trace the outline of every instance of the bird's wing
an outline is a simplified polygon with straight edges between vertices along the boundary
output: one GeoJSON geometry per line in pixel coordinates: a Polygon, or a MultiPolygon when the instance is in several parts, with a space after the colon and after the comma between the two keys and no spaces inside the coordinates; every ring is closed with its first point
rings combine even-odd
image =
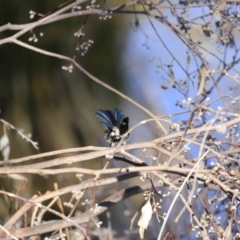
{"type": "Polygon", "coordinates": [[[114,108],[113,112],[115,119],[117,128],[118,127],[119,128],[124,118],[124,115],[122,111],[117,109],[118,108],[114,108]]]}
{"type": "Polygon", "coordinates": [[[111,111],[107,110],[102,110],[100,109],[99,111],[94,114],[102,120],[104,121],[99,122],[109,128],[112,128],[115,124],[115,120],[113,115],[111,111]]]}

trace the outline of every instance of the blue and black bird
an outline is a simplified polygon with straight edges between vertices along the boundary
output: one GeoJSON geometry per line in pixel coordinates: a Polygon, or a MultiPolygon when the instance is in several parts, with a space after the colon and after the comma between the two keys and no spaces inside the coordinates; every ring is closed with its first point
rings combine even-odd
{"type": "MultiPolygon", "coordinates": [[[[100,123],[102,124],[106,127],[105,134],[105,138],[108,143],[112,147],[116,146],[120,141],[125,133],[128,131],[129,125],[129,118],[124,116],[124,113],[116,108],[115,107],[113,111],[107,110],[100,110],[94,114],[102,120],[100,123]]],[[[130,136],[130,133],[123,137],[125,138],[123,140],[123,144],[125,144],[127,140],[130,136]]]]}

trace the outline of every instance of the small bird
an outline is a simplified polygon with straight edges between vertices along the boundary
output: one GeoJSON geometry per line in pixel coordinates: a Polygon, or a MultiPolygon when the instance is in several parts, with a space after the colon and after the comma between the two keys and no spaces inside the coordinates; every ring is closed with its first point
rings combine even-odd
{"type": "MultiPolygon", "coordinates": [[[[107,110],[100,110],[94,114],[102,120],[100,123],[106,126],[105,132],[105,136],[104,136],[106,140],[109,144],[112,147],[116,146],[121,140],[123,136],[128,130],[129,126],[128,127],[129,122],[129,118],[124,116],[124,113],[116,108],[115,107],[113,111],[107,110]]],[[[127,134],[124,138],[123,140],[123,144],[126,144],[126,142],[129,138],[131,134],[127,134]]]]}

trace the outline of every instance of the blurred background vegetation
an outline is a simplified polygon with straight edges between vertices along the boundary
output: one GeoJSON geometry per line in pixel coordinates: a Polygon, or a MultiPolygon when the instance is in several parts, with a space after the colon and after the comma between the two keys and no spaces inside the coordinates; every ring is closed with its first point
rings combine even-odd
{"type": "MultiPolygon", "coordinates": [[[[94,114],[99,108],[106,109],[112,109],[121,105],[121,99],[115,94],[97,84],[75,69],[70,73],[62,70],[62,65],[69,65],[69,63],[33,52],[12,44],[5,44],[0,47],[0,101],[1,117],[15,126],[24,129],[25,133],[32,133],[32,140],[39,142],[39,151],[35,150],[30,144],[26,142],[14,131],[8,131],[11,146],[10,159],[17,158],[34,154],[62,149],[92,145],[106,145],[102,142],[103,128],[94,114]]],[[[95,42],[85,57],[77,56],[78,63],[95,76],[119,90],[125,92],[127,87],[124,83],[122,74],[124,70],[120,56],[125,43],[125,35],[124,19],[123,15],[117,15],[110,21],[100,21],[98,16],[90,16],[84,29],[86,40],[90,39],[95,42]]],[[[82,25],[87,16],[83,16],[53,23],[34,30],[36,34],[43,32],[44,36],[40,38],[38,43],[30,43],[45,50],[73,57],[78,40],[74,35],[82,25]]],[[[24,24],[30,22],[29,14],[30,10],[45,14],[54,9],[65,1],[33,1],[27,0],[23,2],[13,1],[5,1],[1,3],[0,14],[0,26],[9,22],[13,24],[24,24]]],[[[46,177],[35,175],[25,175],[28,180],[27,187],[21,190],[20,195],[30,197],[38,191],[42,193],[53,188],[53,184],[56,180],[60,187],[79,182],[75,175],[69,176],[46,177]]],[[[2,207],[7,205],[1,213],[1,217],[3,222],[14,208],[2,198],[2,207]]],[[[76,165],[81,167],[102,168],[104,160],[94,161],[76,165]]],[[[11,180],[3,178],[1,182],[2,188],[9,191],[14,187],[11,180]]],[[[12,35],[13,31],[7,31],[0,33],[1,38],[12,35]]],[[[27,42],[31,35],[27,33],[20,39],[27,42]]],[[[99,192],[102,199],[108,193],[99,192]]],[[[129,226],[123,223],[121,228],[129,226]]]]}
{"type": "MultiPolygon", "coordinates": [[[[87,18],[86,24],[83,30],[85,34],[83,41],[93,40],[93,44],[85,56],[77,55],[76,61],[91,74],[135,100],[157,115],[161,115],[162,109],[171,109],[171,114],[179,112],[180,106],[179,101],[183,102],[186,96],[195,96],[198,85],[198,61],[192,61],[194,66],[190,66],[186,61],[190,48],[177,37],[174,28],[178,29],[180,20],[187,19],[184,8],[188,6],[188,2],[181,1],[184,15],[176,23],[172,29],[161,23],[161,17],[157,21],[157,32],[153,27],[147,16],[146,21],[142,21],[133,37],[129,32],[134,30],[133,22],[137,20],[136,15],[115,14],[111,20],[100,20],[98,15],[84,16],[67,19],[42,26],[32,30],[38,36],[42,32],[44,37],[39,37],[39,42],[29,42],[38,48],[70,57],[74,56],[78,38],[73,36],[83,25],[87,18]],[[176,76],[175,84],[168,91],[164,91],[163,81],[168,83],[169,76],[168,71],[175,63],[176,59],[186,67],[186,72],[176,64],[175,69],[176,76]],[[187,82],[191,90],[184,95],[176,87],[179,81],[179,87],[187,82]],[[153,65],[147,65],[151,56],[153,65]],[[141,47],[145,49],[145,53],[138,51],[141,47]],[[195,80],[189,82],[189,76],[195,80]],[[155,33],[161,33],[159,38],[155,33]],[[157,74],[160,68],[161,76],[157,74]]],[[[93,114],[99,109],[112,109],[118,106],[130,119],[130,127],[148,117],[141,115],[136,108],[132,108],[132,104],[122,100],[119,96],[94,82],[75,68],[72,73],[62,70],[62,66],[69,66],[69,62],[43,55],[12,44],[0,45],[0,102],[1,118],[9,122],[18,128],[24,129],[25,133],[31,133],[33,141],[37,141],[39,145],[39,150],[35,149],[12,130],[7,131],[11,145],[10,160],[34,154],[69,148],[88,146],[106,146],[103,137],[104,128],[99,123],[99,119],[93,114]]],[[[25,174],[28,183],[23,185],[12,179],[1,175],[1,189],[29,198],[36,194],[42,194],[49,190],[53,190],[56,181],[59,188],[72,185],[79,182],[75,174],[63,174],[55,176],[45,176],[25,174]]],[[[66,2],[57,0],[47,1],[18,1],[10,0],[1,3],[0,12],[0,27],[7,23],[18,24],[25,24],[38,19],[30,20],[29,10],[44,14],[55,11],[57,6],[66,2]]],[[[112,227],[118,234],[123,235],[125,229],[129,229],[131,219],[137,210],[141,209],[144,199],[143,195],[138,195],[111,208],[112,227]]],[[[179,212],[183,207],[183,203],[179,201],[171,214],[169,223],[164,228],[165,232],[170,232],[173,239],[192,239],[192,224],[187,221],[174,221],[179,212]]],[[[84,193],[84,197],[92,201],[93,205],[120,189],[133,184],[128,181],[88,190],[84,193]]],[[[187,43],[197,45],[197,40],[204,40],[202,46],[209,45],[207,51],[211,52],[210,40],[211,32],[204,33],[202,24],[193,24],[189,31],[180,28],[179,32],[188,39],[187,43]]],[[[22,203],[0,196],[0,219],[3,223],[17,210],[22,203]]],[[[161,134],[153,123],[135,131],[129,142],[150,140],[155,135],[161,134]]],[[[107,159],[96,159],[72,165],[94,169],[102,169],[107,159]]],[[[156,239],[161,222],[154,218],[154,224],[149,225],[146,235],[146,239],[156,239]]],[[[134,153],[145,161],[152,161],[156,153],[136,151],[134,153]]],[[[167,211],[175,193],[170,191],[166,201],[162,205],[161,214],[167,211]]],[[[5,31],[0,33],[0,40],[12,35],[14,31],[5,31]]],[[[197,199],[194,214],[200,216],[199,199],[197,199]]],[[[100,216],[103,226],[107,227],[106,213],[100,216]]],[[[19,39],[27,43],[31,33],[27,33],[19,39]]],[[[62,202],[70,200],[71,194],[61,196],[62,202]]],[[[56,219],[53,215],[47,214],[43,220],[56,219]]],[[[103,1],[99,4],[113,5],[110,0],[103,1]]],[[[164,155],[159,155],[159,163],[165,162],[164,155]]],[[[111,161],[114,166],[123,166],[123,163],[111,161]]],[[[133,233],[137,234],[136,219],[133,233]]],[[[188,212],[181,220],[189,219],[188,212]]],[[[136,180],[137,185],[142,185],[141,179],[136,180]]],[[[84,210],[80,203],[76,210],[84,210]]],[[[162,189],[161,195],[167,192],[167,188],[162,189]]],[[[197,152],[193,150],[189,156],[194,156],[197,152]]],[[[187,197],[188,189],[181,193],[187,197]]],[[[206,58],[200,55],[199,63],[206,58]]],[[[168,15],[173,16],[170,7],[168,15]]],[[[175,116],[180,123],[181,116],[175,116]]],[[[0,137],[3,133],[3,128],[0,128],[0,137]]],[[[216,44],[219,48],[219,41],[217,37],[216,44]]],[[[118,1],[114,1],[114,6],[118,5],[118,1]]],[[[209,63],[213,55],[209,54],[209,63]]],[[[193,18],[196,13],[193,9],[193,18]]],[[[217,34],[219,29],[215,26],[217,34]]],[[[227,52],[227,47],[222,45],[227,52]]],[[[149,5],[150,11],[153,6],[149,5]]]]}
{"type": "MultiPolygon", "coordinates": [[[[99,144],[97,136],[102,132],[93,113],[100,108],[112,108],[120,103],[119,97],[90,80],[75,69],[72,74],[62,71],[62,66],[68,63],[27,50],[13,44],[1,46],[1,98],[1,117],[33,134],[32,138],[39,142],[40,151],[44,152],[71,147],[99,144]]],[[[90,16],[84,29],[86,40],[91,39],[95,42],[92,47],[84,57],[78,56],[78,62],[91,73],[116,88],[123,91],[126,86],[122,80],[122,67],[119,56],[125,41],[124,37],[123,18],[119,15],[110,21],[100,21],[98,16],[90,16]]],[[[85,19],[85,15],[83,17],[68,19],[33,30],[45,33],[39,42],[33,44],[43,49],[72,57],[74,55],[77,42],[77,38],[73,36],[74,32],[78,31],[85,19]]],[[[26,1],[22,4],[9,1],[6,6],[1,8],[1,25],[9,22],[20,24],[29,22],[29,11],[33,10],[40,13],[46,13],[54,9],[62,1],[41,1],[41,3],[26,1]]],[[[15,148],[13,144],[12,158],[31,154],[28,144],[24,144],[20,140],[21,147],[15,148]]],[[[31,35],[26,34],[22,39],[26,41],[31,35]]],[[[1,38],[13,33],[8,32],[2,34],[1,38]]]]}
{"type": "MultiPolygon", "coordinates": [[[[1,118],[19,128],[23,129],[25,133],[31,133],[33,141],[38,142],[39,150],[35,149],[12,130],[7,131],[10,141],[10,159],[13,159],[40,153],[63,149],[93,145],[94,146],[107,146],[103,138],[104,127],[99,124],[99,119],[93,114],[99,109],[111,109],[117,107],[130,117],[130,127],[142,120],[145,115],[117,95],[94,82],[75,68],[72,73],[62,70],[62,66],[69,66],[69,62],[47,56],[34,52],[13,44],[5,44],[0,46],[0,102],[1,118]]],[[[158,112],[161,111],[161,103],[157,99],[160,94],[159,81],[152,85],[152,89],[148,88],[151,80],[145,66],[150,60],[136,51],[134,42],[129,43],[129,31],[134,32],[134,23],[136,19],[134,15],[115,14],[111,20],[100,20],[98,15],[84,16],[67,19],[42,26],[33,30],[38,37],[38,42],[27,42],[33,34],[27,32],[20,40],[47,51],[71,57],[75,56],[75,49],[79,40],[74,35],[83,25],[87,17],[83,31],[85,35],[83,41],[95,41],[85,56],[77,55],[76,61],[91,74],[118,90],[135,99],[149,109],[159,107],[158,112]],[[131,69],[138,72],[141,79],[134,78],[131,69]],[[130,52],[134,57],[130,58],[126,52],[130,52]],[[43,37],[38,36],[42,31],[43,37]]],[[[65,174],[54,176],[44,176],[29,174],[23,174],[27,180],[27,184],[20,183],[7,177],[1,177],[1,188],[27,198],[31,197],[36,194],[43,194],[54,189],[53,184],[57,182],[59,188],[80,182],[75,174],[65,174]]],[[[36,16],[32,21],[29,14],[30,10],[43,14],[56,10],[56,7],[66,2],[54,0],[30,1],[19,2],[13,0],[1,2],[0,13],[0,26],[8,23],[15,24],[25,24],[40,19],[36,16]]],[[[112,227],[119,235],[123,235],[125,230],[129,229],[131,218],[141,207],[144,200],[142,195],[138,195],[111,208],[112,227]]],[[[87,191],[84,196],[97,202],[114,193],[119,189],[129,186],[136,180],[114,184],[111,188],[107,186],[87,191]]],[[[4,222],[24,203],[6,199],[0,195],[0,220],[4,222]]],[[[148,124],[148,132],[144,130],[145,126],[141,127],[142,131],[138,131],[137,135],[139,142],[152,138],[152,134],[157,134],[154,124],[148,124]]],[[[107,159],[94,159],[94,160],[76,164],[71,166],[87,167],[93,169],[102,169],[107,159]]],[[[158,235],[158,229],[153,225],[148,228],[146,235],[150,237],[158,235]]],[[[148,48],[143,44],[148,38],[142,30],[138,35],[143,36],[138,45],[148,52],[148,48]]],[[[5,31],[0,33],[0,40],[12,35],[15,31],[5,31]]],[[[107,221],[106,214],[102,214],[99,219],[103,221],[103,226],[107,227],[107,221]]],[[[68,194],[61,197],[62,202],[70,200],[72,194],[68,194]]],[[[44,220],[57,219],[54,215],[47,213],[44,220]]],[[[112,5],[111,1],[102,1],[101,4],[112,5]]],[[[123,166],[118,162],[110,162],[116,166],[123,166]]],[[[79,202],[78,210],[85,210],[79,202]]],[[[134,142],[137,136],[132,136],[130,142],[134,142]]],[[[134,227],[134,233],[138,235],[138,229],[134,227]]],[[[141,152],[135,152],[138,156],[142,157],[141,152]]],[[[120,4],[120,1],[114,1],[114,5],[120,4]]],[[[3,135],[3,128],[0,128],[0,134],[3,135]]],[[[36,161],[44,161],[47,159],[40,159],[36,161]]],[[[67,215],[70,209],[65,209],[67,215]]],[[[54,208],[59,211],[57,204],[54,208]]],[[[135,182],[139,184],[139,178],[135,182]]],[[[174,230],[176,226],[171,226],[174,230]]]]}

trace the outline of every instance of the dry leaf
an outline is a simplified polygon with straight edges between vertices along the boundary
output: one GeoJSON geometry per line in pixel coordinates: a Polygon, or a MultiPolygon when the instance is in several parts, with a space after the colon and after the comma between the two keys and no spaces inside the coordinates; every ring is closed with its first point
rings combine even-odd
{"type": "Polygon", "coordinates": [[[22,181],[27,181],[27,178],[20,174],[8,174],[8,177],[15,180],[22,181]]]}
{"type": "Polygon", "coordinates": [[[10,150],[10,146],[9,139],[6,132],[6,128],[4,124],[4,135],[1,137],[0,142],[0,150],[4,158],[4,160],[8,160],[9,158],[10,150]]]}
{"type": "Polygon", "coordinates": [[[144,237],[144,232],[147,228],[151,219],[153,211],[152,208],[150,201],[150,198],[149,198],[142,208],[141,211],[141,216],[138,222],[139,230],[139,234],[141,239],[145,238],[144,237]]]}
{"type": "Polygon", "coordinates": [[[175,85],[175,76],[173,71],[171,67],[169,67],[169,71],[170,81],[169,87],[171,87],[175,85]]]}
{"type": "Polygon", "coordinates": [[[190,65],[191,59],[189,54],[187,54],[187,58],[186,62],[187,60],[187,65],[190,65]]]}
{"type": "Polygon", "coordinates": [[[205,65],[203,64],[200,69],[199,71],[198,82],[199,86],[197,94],[197,96],[201,95],[203,93],[206,83],[206,75],[207,69],[205,65]]]}

